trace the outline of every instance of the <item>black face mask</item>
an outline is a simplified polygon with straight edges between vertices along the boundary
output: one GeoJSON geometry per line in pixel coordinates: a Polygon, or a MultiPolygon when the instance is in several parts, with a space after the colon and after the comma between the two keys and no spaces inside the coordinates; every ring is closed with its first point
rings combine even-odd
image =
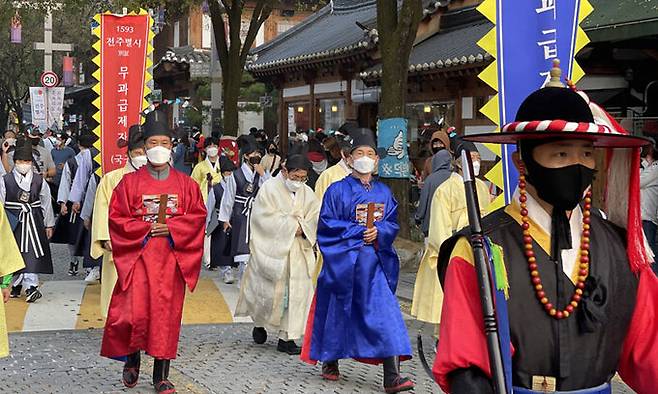
{"type": "Polygon", "coordinates": [[[34,146],[38,146],[40,141],[40,139],[36,138],[30,138],[31,142],[31,145],[34,146]]]}
{"type": "Polygon", "coordinates": [[[269,154],[273,155],[277,154],[277,148],[271,148],[268,150],[269,154]]]}
{"type": "Polygon", "coordinates": [[[441,151],[442,150],[446,149],[445,148],[440,146],[433,146],[431,149],[433,154],[435,154],[441,151]]]}
{"type": "Polygon", "coordinates": [[[540,165],[533,160],[528,160],[530,163],[525,162],[528,169],[527,179],[535,188],[540,198],[559,210],[569,211],[574,209],[580,202],[583,198],[584,191],[591,185],[594,178],[595,170],[579,164],[558,168],[547,168],[540,165]]]}
{"type": "Polygon", "coordinates": [[[259,156],[253,156],[249,158],[249,163],[253,165],[256,165],[261,163],[261,157],[259,156]]]}

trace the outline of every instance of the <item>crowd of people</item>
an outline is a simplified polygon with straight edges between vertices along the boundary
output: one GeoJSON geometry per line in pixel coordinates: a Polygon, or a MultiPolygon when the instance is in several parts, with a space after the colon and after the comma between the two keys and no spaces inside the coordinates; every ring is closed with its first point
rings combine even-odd
{"type": "MultiPolygon", "coordinates": [[[[122,383],[133,388],[139,381],[142,351],[154,358],[152,381],[157,393],[176,392],[169,376],[170,362],[176,357],[186,288],[195,290],[203,263],[227,284],[240,287],[235,314],[252,318],[252,339],[259,346],[276,335],[278,351],[312,364],[320,362],[322,379],[340,381],[339,361],[350,358],[383,366],[383,391],[393,393],[414,389],[414,383],[401,373],[400,363],[412,357],[412,348],[396,294],[401,261],[393,245],[399,230],[398,205],[390,190],[377,178],[379,155],[374,132],[348,122],[333,135],[294,133],[283,157],[277,152],[281,144],[256,128],[236,140],[238,155],[221,148],[220,136],[172,133],[162,112],[149,112],[145,124],[132,126],[124,146],[129,157],[125,166],[100,177],[96,175],[94,136],[82,133],[74,142],[66,134],[42,135],[34,129],[19,137],[12,130],[4,134],[0,188],[0,268],[3,297],[21,297],[23,287],[27,303],[40,299],[38,273],[53,273],[49,242],[67,243],[71,254],[70,275],[77,275],[80,262],[89,269],[87,280],[102,280],[101,312],[107,318],[100,355],[123,361],[122,383]]],[[[657,279],[651,268],[656,229],[656,164],[651,147],[645,151],[640,174],[640,149],[648,140],[628,135],[611,117],[574,87],[565,88],[551,69],[551,83],[524,99],[515,121],[497,133],[459,137],[449,130],[436,130],[428,143],[433,155],[426,162],[416,219],[425,237],[425,250],[417,276],[411,312],[417,319],[437,325],[437,355],[431,373],[444,391],[454,393],[495,393],[502,386],[519,393],[562,392],[609,394],[616,372],[639,394],[652,393],[658,380],[657,279]],[[518,144],[512,161],[520,173],[512,203],[492,211],[490,188],[478,177],[482,159],[474,142],[518,144]],[[592,186],[597,163],[593,154],[596,149],[609,149],[605,213],[593,208],[592,186]],[[482,215],[482,238],[469,232],[464,180],[472,181],[482,215]],[[490,271],[492,293],[482,295],[483,282],[490,271]],[[488,301],[495,312],[491,317],[483,314],[488,301]],[[459,159],[470,157],[473,172],[459,159]]],[[[0,337],[0,357],[7,342],[0,337]]]]}
{"type": "Polygon", "coordinates": [[[392,393],[413,389],[414,383],[400,373],[400,361],[411,358],[411,345],[395,293],[400,263],[392,242],[398,234],[397,205],[389,189],[375,178],[378,156],[374,133],[349,122],[331,137],[321,133],[292,135],[284,158],[279,155],[278,143],[256,128],[237,139],[238,160],[220,148],[220,136],[172,132],[159,111],[150,112],[144,124],[131,127],[126,140],[118,143],[127,153],[126,166],[98,177],[94,134],[85,133],[72,137],[64,133],[41,133],[35,127],[20,135],[8,130],[3,139],[3,172],[0,182],[0,193],[9,225],[0,229],[14,234],[16,252],[23,264],[12,268],[3,279],[3,294],[35,303],[41,296],[38,274],[53,273],[50,243],[66,244],[70,253],[69,275],[76,276],[83,265],[87,282],[101,281],[100,311],[106,322],[100,355],[124,361],[122,380],[127,387],[135,387],[139,378],[142,351],[154,358],[153,383],[157,392],[174,392],[174,386],[168,378],[170,361],[176,356],[185,289],[195,290],[203,261],[209,270],[216,270],[226,284],[236,284],[240,291],[235,315],[250,317],[254,323],[252,335],[255,344],[264,344],[270,334],[278,337],[277,350],[312,363],[322,362],[322,377],[339,381],[339,359],[354,358],[384,365],[384,391],[392,393]]]}

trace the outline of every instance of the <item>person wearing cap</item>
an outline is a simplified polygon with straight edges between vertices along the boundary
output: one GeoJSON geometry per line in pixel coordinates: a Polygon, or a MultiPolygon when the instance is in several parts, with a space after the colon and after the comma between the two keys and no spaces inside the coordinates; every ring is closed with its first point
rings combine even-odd
{"type": "Polygon", "coordinates": [[[117,272],[112,255],[112,247],[109,228],[109,206],[113,192],[125,175],[137,171],[148,163],[145,151],[143,134],[139,125],[132,125],[129,130],[127,145],[128,160],[125,166],[103,175],[100,180],[95,194],[92,214],[90,256],[94,259],[102,258],[101,268],[102,272],[100,303],[100,313],[106,319],[112,293],[117,281],[117,272]]]}
{"type": "MultiPolygon", "coordinates": [[[[224,181],[222,180],[214,186],[208,197],[207,205],[206,231],[206,235],[210,237],[210,254],[209,261],[211,270],[220,267],[220,276],[225,284],[232,284],[235,280],[235,271],[238,267],[230,253],[231,240],[230,237],[230,231],[225,230],[222,223],[218,220],[218,216],[224,191],[224,181]]],[[[223,179],[228,178],[237,169],[234,163],[227,156],[220,156],[219,160],[220,168],[223,179]]]]}
{"type": "Polygon", "coordinates": [[[79,271],[79,266],[84,256],[84,232],[83,221],[79,213],[73,210],[73,203],[70,198],[71,190],[73,186],[74,179],[76,179],[86,157],[91,155],[90,151],[93,147],[96,137],[90,133],[79,136],[79,146],[80,152],[66,162],[63,168],[62,175],[57,194],[57,201],[59,209],[59,215],[57,219],[54,234],[51,242],[57,244],[67,244],[71,260],[69,264],[68,276],[77,276],[79,271]]]}
{"type": "Polygon", "coordinates": [[[204,146],[206,157],[207,158],[196,165],[193,170],[191,176],[200,186],[204,200],[207,201],[208,195],[213,186],[219,183],[222,179],[220,168],[219,141],[216,137],[209,137],[205,139],[204,146]]]}
{"type": "Polygon", "coordinates": [[[340,378],[338,363],[340,359],[352,358],[376,364],[383,364],[385,393],[395,393],[413,389],[413,382],[400,374],[400,361],[410,359],[412,354],[408,334],[395,293],[398,280],[400,264],[393,242],[399,230],[397,215],[398,205],[389,189],[382,183],[372,177],[378,162],[377,147],[373,133],[370,129],[353,129],[351,135],[352,149],[347,161],[352,170],[351,175],[329,186],[323,198],[318,225],[317,240],[324,262],[317,284],[315,302],[311,310],[302,349],[302,360],[313,364],[322,361],[322,378],[334,381],[340,378]]]}
{"type": "Polygon", "coordinates": [[[328,163],[323,146],[315,137],[311,137],[307,143],[308,149],[307,157],[310,161],[312,165],[312,171],[309,176],[308,186],[314,189],[317,181],[320,175],[327,169],[328,163]]]}
{"type": "Polygon", "coordinates": [[[176,359],[186,287],[194,292],[200,273],[203,249],[204,222],[206,211],[199,187],[190,177],[174,169],[170,165],[173,145],[171,132],[164,120],[164,115],[157,110],[147,115],[143,130],[148,163],[137,171],[125,174],[111,195],[109,210],[109,230],[111,250],[118,277],[110,303],[101,348],[101,356],[125,360],[122,378],[125,386],[131,388],[138,383],[142,351],[154,358],[152,382],[157,393],[175,393],[175,387],[169,379],[170,360],[176,359]]]}
{"type": "Polygon", "coordinates": [[[33,171],[33,147],[28,140],[18,141],[14,155],[14,169],[0,178],[0,201],[3,205],[10,219],[16,241],[19,246],[25,267],[18,275],[14,275],[11,293],[12,298],[20,297],[22,289],[25,289],[26,302],[31,303],[36,301],[42,297],[39,287],[39,281],[38,274],[53,274],[53,268],[49,240],[52,236],[55,220],[49,187],[43,176],[33,171]]]}
{"type": "Polygon", "coordinates": [[[300,355],[301,349],[296,343],[303,335],[313,297],[314,288],[313,275],[316,262],[314,250],[320,204],[312,189],[306,183],[312,167],[308,159],[302,155],[292,155],[287,157],[282,171],[275,177],[264,183],[254,202],[251,222],[250,259],[244,275],[236,308],[236,316],[249,316],[255,322],[252,336],[257,345],[266,342],[268,331],[278,334],[277,350],[292,355],[300,355]]]}
{"type": "MultiPolygon", "coordinates": [[[[463,150],[470,153],[476,178],[479,172],[481,157],[474,143],[459,139],[456,144],[452,166],[454,170],[440,185],[433,187],[438,180],[433,177],[434,173],[426,180],[422,192],[435,187],[430,197],[429,210],[426,217],[428,226],[427,230],[426,247],[418,271],[415,283],[411,309],[411,315],[418,320],[436,325],[437,330],[440,320],[443,295],[437,275],[437,265],[438,253],[442,243],[456,232],[468,225],[468,216],[464,189],[462,165],[460,158],[463,150]]],[[[486,183],[480,179],[475,178],[477,192],[480,211],[483,215],[487,213],[491,199],[486,183]]],[[[450,155],[447,149],[435,153],[435,159],[450,155]]],[[[438,330],[434,334],[438,337],[438,330]]]]}
{"type": "MultiPolygon", "coordinates": [[[[557,392],[566,393],[611,393],[610,381],[617,373],[638,394],[655,393],[658,374],[658,280],[652,270],[641,228],[639,184],[639,147],[647,143],[645,139],[628,135],[619,124],[581,92],[560,86],[558,69],[553,68],[549,85],[529,95],[520,106],[514,122],[503,127],[501,132],[468,136],[468,140],[486,143],[518,144],[512,160],[519,171],[518,186],[509,205],[488,215],[482,221],[486,244],[492,252],[496,306],[499,336],[510,339],[500,344],[503,362],[510,365],[508,377],[517,393],[557,392]],[[593,205],[592,184],[597,165],[594,154],[596,148],[606,148],[609,161],[607,172],[600,168],[599,172],[608,183],[603,199],[607,204],[607,220],[593,205]]],[[[472,249],[466,230],[445,241],[439,253],[439,272],[445,293],[437,354],[433,370],[435,378],[444,391],[452,393],[493,393],[481,302],[472,249]]]]}
{"type": "Polygon", "coordinates": [[[261,163],[262,155],[253,136],[244,136],[240,143],[240,154],[242,158],[242,165],[224,180],[224,191],[220,205],[218,220],[222,222],[225,231],[231,230],[231,254],[240,267],[239,278],[240,279],[248,262],[250,253],[249,243],[250,237],[250,219],[254,201],[262,185],[271,176],[265,170],[261,163]]]}

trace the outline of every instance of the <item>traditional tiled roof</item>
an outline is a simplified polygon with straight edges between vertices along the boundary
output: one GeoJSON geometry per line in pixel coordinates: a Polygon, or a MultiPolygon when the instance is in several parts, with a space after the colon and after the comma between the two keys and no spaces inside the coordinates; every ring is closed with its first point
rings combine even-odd
{"type": "Polygon", "coordinates": [[[594,10],[583,22],[581,25],[592,42],[611,41],[617,41],[658,35],[658,3],[654,0],[591,0],[594,10]]]}
{"type": "Polygon", "coordinates": [[[158,64],[165,62],[176,63],[185,63],[189,64],[198,63],[209,63],[211,60],[211,55],[209,50],[203,49],[198,49],[191,46],[182,46],[184,47],[169,48],[158,64]]]}
{"type": "Polygon", "coordinates": [[[376,25],[376,0],[340,0],[328,5],[294,27],[270,42],[254,49],[246,68],[253,73],[258,74],[266,73],[270,70],[320,62],[327,59],[333,59],[348,58],[357,54],[366,52],[375,47],[378,40],[376,25]],[[358,27],[357,22],[366,28],[358,27]]]}
{"type": "MultiPolygon", "coordinates": [[[[491,56],[476,44],[493,26],[490,22],[481,21],[474,24],[470,24],[439,32],[414,46],[410,57],[409,64],[409,71],[410,75],[430,72],[430,73],[461,66],[483,66],[492,60],[491,56]]],[[[367,80],[379,79],[382,74],[382,65],[377,65],[361,73],[360,78],[367,80]]]]}

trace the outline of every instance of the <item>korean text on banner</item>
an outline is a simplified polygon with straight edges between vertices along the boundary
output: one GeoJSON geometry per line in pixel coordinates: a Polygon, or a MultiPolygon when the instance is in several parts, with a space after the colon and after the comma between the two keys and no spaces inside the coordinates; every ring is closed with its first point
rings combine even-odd
{"type": "Polygon", "coordinates": [[[120,16],[104,13],[101,17],[100,52],[100,123],[101,151],[102,172],[106,173],[125,165],[127,161],[127,154],[124,148],[119,148],[117,141],[121,139],[127,140],[129,126],[136,124],[140,124],[145,92],[145,81],[147,65],[147,53],[150,21],[148,15],[132,15],[120,16]]]}
{"type": "Polygon", "coordinates": [[[32,119],[32,123],[40,128],[40,129],[45,131],[47,127],[47,123],[46,92],[45,88],[39,87],[30,87],[29,90],[30,94],[30,98],[32,119]]]}
{"type": "Polygon", "coordinates": [[[383,178],[409,178],[410,172],[410,165],[407,147],[407,120],[403,118],[391,118],[378,121],[378,149],[380,157],[379,166],[379,176],[383,178]]]}
{"type": "MultiPolygon", "coordinates": [[[[496,45],[497,53],[493,54],[496,59],[497,81],[486,81],[495,84],[498,91],[499,126],[514,121],[516,113],[522,102],[529,94],[545,85],[550,78],[549,73],[553,60],[560,59],[564,77],[575,80],[582,71],[577,67],[574,58],[581,44],[578,26],[582,0],[533,0],[518,2],[495,0],[496,45]]],[[[506,204],[510,201],[518,180],[518,175],[510,157],[517,147],[509,145],[501,148],[503,171],[503,186],[506,204]]],[[[479,8],[486,14],[493,1],[488,1],[479,8]]]]}

